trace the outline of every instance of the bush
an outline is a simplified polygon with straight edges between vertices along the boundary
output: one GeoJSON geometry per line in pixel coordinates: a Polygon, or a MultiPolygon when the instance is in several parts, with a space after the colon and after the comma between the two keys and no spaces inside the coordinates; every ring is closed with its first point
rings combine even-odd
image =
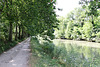
{"type": "Polygon", "coordinates": [[[7,50],[15,46],[17,43],[23,41],[21,40],[19,41],[15,41],[11,42],[5,41],[0,43],[0,53],[2,53],[7,50]]]}
{"type": "Polygon", "coordinates": [[[33,52],[37,52],[44,53],[51,55],[54,48],[54,45],[51,43],[47,41],[40,38],[39,40],[39,37],[32,37],[31,40],[31,47],[33,52]]]}
{"type": "Polygon", "coordinates": [[[92,23],[88,22],[86,22],[83,26],[83,34],[86,39],[86,40],[90,40],[92,36],[93,27],[92,23]]]}
{"type": "Polygon", "coordinates": [[[47,54],[49,54],[51,56],[54,49],[54,44],[46,42],[44,42],[41,46],[41,47],[44,53],[45,52],[47,54]]]}
{"type": "Polygon", "coordinates": [[[96,37],[100,38],[100,33],[99,31],[96,35],[96,37]]]}
{"type": "Polygon", "coordinates": [[[51,43],[46,41],[40,40],[38,39],[40,38],[35,37],[34,39],[32,36],[31,41],[31,47],[33,54],[34,54],[40,58],[40,59],[37,63],[36,65],[38,66],[39,65],[43,66],[44,67],[45,67],[45,65],[49,66],[47,65],[56,66],[60,66],[61,67],[61,66],[65,67],[65,64],[66,60],[65,62],[66,58],[65,60],[66,55],[65,57],[66,49],[64,45],[59,45],[59,47],[55,46],[51,41],[51,43]],[[39,42],[39,41],[43,41],[44,42],[39,42]],[[37,43],[36,44],[36,42],[37,42],[37,43]]]}
{"type": "Polygon", "coordinates": [[[81,39],[81,35],[80,28],[76,27],[75,26],[71,35],[71,38],[76,40],[80,40],[81,39]]]}
{"type": "Polygon", "coordinates": [[[69,22],[67,26],[67,28],[65,32],[65,38],[70,39],[71,37],[72,32],[73,28],[73,26],[72,22],[69,22]]]}
{"type": "Polygon", "coordinates": [[[96,35],[96,42],[100,43],[100,33],[99,31],[96,35]]]}
{"type": "Polygon", "coordinates": [[[61,37],[61,33],[59,29],[58,31],[57,28],[54,33],[55,37],[56,38],[60,38],[61,37]]]}

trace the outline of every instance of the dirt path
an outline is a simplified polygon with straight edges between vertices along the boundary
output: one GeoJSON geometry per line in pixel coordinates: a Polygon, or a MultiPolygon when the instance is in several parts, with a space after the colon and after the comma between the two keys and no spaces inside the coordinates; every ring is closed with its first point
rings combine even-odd
{"type": "Polygon", "coordinates": [[[30,45],[29,44],[30,38],[29,38],[24,41],[20,43],[16,46],[8,51],[3,53],[3,54],[0,55],[0,67],[28,67],[28,64],[30,55],[30,51],[29,47],[30,45]]]}

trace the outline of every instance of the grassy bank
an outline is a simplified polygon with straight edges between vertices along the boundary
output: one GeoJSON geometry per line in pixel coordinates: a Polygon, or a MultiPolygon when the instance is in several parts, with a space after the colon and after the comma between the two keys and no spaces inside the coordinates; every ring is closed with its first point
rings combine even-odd
{"type": "Polygon", "coordinates": [[[55,40],[54,44],[53,42],[49,42],[35,37],[33,38],[31,38],[31,51],[32,53],[30,61],[31,67],[88,67],[86,66],[91,67],[97,67],[99,66],[99,62],[100,58],[96,56],[99,56],[99,49],[92,48],[88,47],[78,46],[76,44],[70,43],[66,43],[59,41],[55,40]],[[97,54],[94,54],[95,53],[97,54]]]}
{"type": "Polygon", "coordinates": [[[64,46],[65,45],[56,46],[51,42],[46,41],[41,39],[39,39],[35,37],[36,38],[31,38],[31,49],[32,53],[30,61],[31,67],[34,67],[32,66],[37,67],[64,67],[68,66],[69,67],[68,63],[70,62],[67,62],[65,56],[66,58],[66,52],[67,54],[66,49],[64,46]]]}
{"type": "Polygon", "coordinates": [[[32,66],[37,67],[58,67],[63,65],[59,64],[58,60],[56,55],[54,55],[54,50],[55,48],[53,43],[51,41],[51,43],[47,41],[45,41],[41,39],[35,38],[31,38],[31,48],[32,54],[31,59],[32,57],[31,62],[31,67],[34,67],[32,66]]]}

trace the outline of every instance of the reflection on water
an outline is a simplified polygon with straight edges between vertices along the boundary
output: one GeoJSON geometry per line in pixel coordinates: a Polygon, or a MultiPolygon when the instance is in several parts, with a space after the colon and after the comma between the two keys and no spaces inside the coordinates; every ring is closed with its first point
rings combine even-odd
{"type": "MultiPolygon", "coordinates": [[[[100,48],[96,48],[84,46],[80,46],[76,44],[78,43],[76,41],[75,43],[70,41],[71,42],[66,41],[54,40],[54,44],[58,47],[63,47],[61,54],[62,53],[61,55],[60,53],[59,59],[63,60],[64,61],[65,61],[66,66],[64,67],[100,67],[100,48]]],[[[84,43],[85,45],[87,44],[85,43],[84,43]]],[[[82,44],[81,42],[80,44],[82,44]]]]}

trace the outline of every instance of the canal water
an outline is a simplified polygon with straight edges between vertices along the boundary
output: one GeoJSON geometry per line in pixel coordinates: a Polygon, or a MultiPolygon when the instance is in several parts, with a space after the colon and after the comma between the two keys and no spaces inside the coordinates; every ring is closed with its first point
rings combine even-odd
{"type": "Polygon", "coordinates": [[[60,52],[59,59],[61,59],[62,63],[65,63],[66,65],[66,67],[100,67],[100,43],[96,43],[83,41],[77,41],[69,40],[65,40],[55,39],[54,41],[53,39],[53,43],[56,44],[54,45],[61,49],[59,52],[60,52]]]}

